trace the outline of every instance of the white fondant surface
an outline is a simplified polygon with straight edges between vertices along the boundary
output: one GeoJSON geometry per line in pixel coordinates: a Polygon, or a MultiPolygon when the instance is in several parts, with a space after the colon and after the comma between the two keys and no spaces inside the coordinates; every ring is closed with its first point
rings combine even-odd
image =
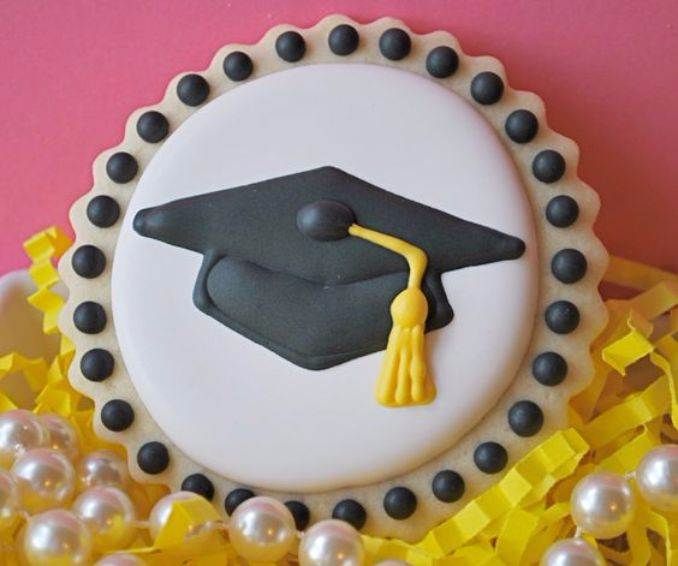
{"type": "Polygon", "coordinates": [[[113,265],[112,294],[114,321],[124,361],[138,393],[159,426],[191,459],[239,483],[267,489],[309,492],[367,484],[404,473],[442,452],[473,427],[502,394],[519,366],[530,338],[537,296],[537,257],[531,211],[512,161],[488,123],[462,98],[419,75],[380,66],[338,64],[301,67],[267,76],[235,88],[202,108],[173,133],[145,170],[126,213],[113,265]],[[384,352],[373,354],[321,372],[302,369],[243,337],[198,310],[192,303],[192,294],[202,255],[137,235],[130,226],[137,210],[181,198],[315,168],[331,164],[392,192],[524,239],[528,249],[521,259],[448,272],[441,278],[456,317],[450,325],[427,335],[429,362],[439,393],[432,405],[397,409],[381,407],[372,393],[384,352]]]}

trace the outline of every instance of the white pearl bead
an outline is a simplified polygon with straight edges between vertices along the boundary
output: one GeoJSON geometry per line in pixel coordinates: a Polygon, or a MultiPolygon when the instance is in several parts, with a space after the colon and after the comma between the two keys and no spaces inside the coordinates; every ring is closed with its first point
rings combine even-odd
{"type": "Polygon", "coordinates": [[[136,555],[125,553],[115,553],[107,556],[96,562],[95,566],[143,566],[147,563],[136,555]]]}
{"type": "Polygon", "coordinates": [[[134,523],[136,516],[133,504],[128,496],[118,488],[109,486],[101,486],[91,488],[79,495],[73,505],[72,510],[87,526],[92,534],[94,548],[99,552],[111,551],[124,548],[130,543],[135,533],[134,523]]]}
{"type": "Polygon", "coordinates": [[[298,554],[300,566],[359,566],[365,563],[365,552],[360,535],[354,528],[347,523],[337,520],[326,520],[315,524],[302,537],[298,554]]]}
{"type": "Polygon", "coordinates": [[[248,560],[255,562],[274,562],[280,560],[291,550],[296,538],[296,531],[294,519],[291,513],[285,505],[274,499],[260,496],[246,500],[237,507],[230,518],[229,529],[230,541],[238,554],[248,560]]]}
{"type": "Polygon", "coordinates": [[[89,453],[83,456],[77,466],[78,481],[80,490],[84,490],[91,487],[98,486],[112,486],[124,489],[129,483],[130,478],[126,462],[114,452],[109,450],[100,450],[89,453]]]}
{"type": "Polygon", "coordinates": [[[678,444],[666,444],[653,449],[644,457],[636,471],[636,481],[642,496],[652,507],[665,512],[678,513],[678,444]]]}
{"type": "Polygon", "coordinates": [[[55,509],[33,516],[28,520],[23,537],[22,545],[26,561],[31,566],[54,566],[91,564],[90,560],[92,549],[90,535],[84,523],[69,511],[61,509],[55,509]]]}
{"type": "Polygon", "coordinates": [[[597,549],[594,548],[583,539],[579,538],[565,539],[555,543],[546,552],[541,561],[541,566],[605,566],[606,562],[604,558],[597,549]]]}
{"type": "Polygon", "coordinates": [[[48,433],[48,445],[52,448],[61,451],[69,457],[72,461],[78,456],[79,450],[79,443],[77,435],[74,428],[67,420],[60,416],[55,414],[44,414],[39,417],[40,422],[44,426],[48,433]]]}
{"type": "Polygon", "coordinates": [[[18,515],[20,501],[18,488],[15,481],[8,471],[0,470],[0,531],[14,523],[18,515]]]}
{"type": "Polygon", "coordinates": [[[9,468],[18,456],[31,449],[43,446],[47,443],[48,433],[39,420],[32,412],[21,409],[0,413],[0,467],[9,468]]]}
{"type": "Polygon", "coordinates": [[[171,513],[173,502],[192,499],[200,496],[192,492],[184,491],[179,491],[168,495],[158,500],[152,509],[149,515],[149,528],[152,539],[155,539],[169,518],[171,513]]]}
{"type": "Polygon", "coordinates": [[[618,536],[625,532],[632,520],[635,510],[635,498],[630,484],[623,476],[608,472],[598,472],[589,475],[580,480],[574,489],[571,498],[571,512],[574,522],[586,533],[596,538],[606,539],[618,536]]]}
{"type": "Polygon", "coordinates": [[[39,448],[28,451],[18,458],[12,467],[11,471],[17,482],[21,498],[22,506],[31,513],[35,513],[66,504],[71,501],[75,488],[75,474],[72,464],[63,453],[47,448],[39,448]]]}

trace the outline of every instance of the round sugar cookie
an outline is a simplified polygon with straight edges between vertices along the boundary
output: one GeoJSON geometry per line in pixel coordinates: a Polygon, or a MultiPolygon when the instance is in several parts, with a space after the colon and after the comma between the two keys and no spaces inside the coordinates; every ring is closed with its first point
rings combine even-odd
{"type": "Polygon", "coordinates": [[[75,387],[96,401],[95,429],[103,438],[126,445],[134,478],[205,494],[226,515],[251,495],[268,495],[286,503],[300,527],[330,517],[340,518],[369,534],[416,540],[499,479],[513,463],[566,423],[567,400],[585,385],[593,370],[587,349],[606,319],[597,287],[606,264],[606,253],[592,231],[599,198],[577,176],[577,146],[548,128],[542,103],[535,95],[510,89],[502,66],[493,58],[466,56],[449,33],[414,34],[401,22],[387,18],[365,25],[332,15],[308,30],[278,25],[256,45],[228,45],[218,52],[208,70],[176,76],[161,103],[132,113],[123,142],[95,160],[93,190],[74,204],[70,215],[78,238],[59,266],[70,293],[59,323],[77,347],[69,378],[75,387]]]}

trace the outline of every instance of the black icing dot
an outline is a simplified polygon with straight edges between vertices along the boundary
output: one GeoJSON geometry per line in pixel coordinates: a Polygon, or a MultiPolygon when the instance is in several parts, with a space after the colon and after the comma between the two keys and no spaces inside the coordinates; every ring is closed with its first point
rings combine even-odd
{"type": "Polygon", "coordinates": [[[417,499],[414,493],[409,489],[405,487],[394,487],[387,492],[383,501],[383,506],[387,514],[391,517],[398,520],[403,520],[408,518],[415,512],[417,505],[417,499]]]}
{"type": "Polygon", "coordinates": [[[297,214],[297,227],[306,237],[322,241],[327,241],[341,239],[348,236],[348,229],[355,221],[355,215],[351,208],[337,201],[324,199],[308,204],[299,210],[297,214]]]}
{"type": "Polygon", "coordinates": [[[448,503],[454,502],[458,500],[463,496],[465,489],[465,482],[460,474],[451,470],[442,470],[435,475],[432,482],[432,490],[436,498],[441,501],[448,503]]]}
{"type": "Polygon", "coordinates": [[[253,73],[253,63],[251,58],[246,53],[239,51],[235,51],[226,56],[223,63],[223,68],[225,73],[228,78],[234,81],[241,81],[246,79],[253,73]]]}
{"type": "Polygon", "coordinates": [[[104,228],[109,227],[116,223],[120,214],[120,208],[117,202],[112,198],[106,195],[101,195],[95,197],[89,201],[87,208],[87,217],[92,224],[98,227],[104,228]]]}
{"type": "Polygon", "coordinates": [[[535,177],[542,182],[550,184],[556,182],[564,175],[566,167],[565,161],[562,155],[556,151],[551,149],[539,152],[535,157],[532,163],[532,170],[535,177]]]}
{"type": "Polygon", "coordinates": [[[561,300],[552,303],[548,306],[545,312],[545,321],[550,330],[559,334],[566,334],[575,330],[579,323],[580,319],[580,314],[576,306],[570,302],[565,300],[561,300]]]}
{"type": "Polygon", "coordinates": [[[101,305],[95,302],[87,301],[78,305],[75,309],[73,315],[73,321],[77,329],[84,333],[91,334],[95,334],[101,332],[104,328],[107,321],[107,317],[105,311],[101,305]]]}
{"type": "Polygon", "coordinates": [[[294,519],[296,528],[299,532],[305,530],[310,521],[310,512],[307,506],[302,502],[293,500],[285,502],[285,506],[289,509],[294,519]]]}
{"type": "Polygon", "coordinates": [[[137,464],[141,470],[148,474],[158,474],[166,470],[169,465],[170,456],[166,446],[160,442],[156,441],[152,441],[142,445],[137,454],[137,464]]]}
{"type": "Polygon", "coordinates": [[[286,31],[279,35],[275,43],[275,48],[278,55],[283,60],[291,63],[296,62],[302,59],[305,53],[306,49],[305,41],[301,34],[295,31],[286,31]]]}
{"type": "Polygon", "coordinates": [[[182,481],[181,488],[182,491],[188,491],[200,495],[209,501],[213,499],[215,491],[213,483],[204,475],[200,473],[195,473],[188,476],[182,481]]]}
{"type": "Polygon", "coordinates": [[[431,76],[438,78],[446,78],[452,75],[457,70],[459,63],[459,59],[455,50],[447,46],[438,46],[430,51],[426,59],[426,69],[431,76]]]}
{"type": "Polygon", "coordinates": [[[118,152],[109,157],[106,166],[106,172],[110,179],[117,183],[122,184],[129,182],[135,177],[138,171],[138,164],[135,158],[127,152],[118,152]]]}
{"type": "Polygon", "coordinates": [[[580,280],[585,274],[587,269],[587,261],[584,255],[578,250],[569,248],[558,251],[553,257],[551,263],[551,269],[554,276],[560,281],[564,283],[573,283],[580,280]]]}
{"type": "Polygon", "coordinates": [[[91,381],[98,382],[102,381],[110,377],[113,371],[115,362],[113,356],[107,351],[103,349],[93,349],[86,352],[82,357],[80,361],[80,369],[85,378],[91,381]]]}
{"type": "Polygon", "coordinates": [[[528,110],[520,109],[511,113],[506,120],[505,125],[505,130],[510,139],[517,143],[526,143],[532,140],[537,134],[539,125],[536,116],[528,110]]]}
{"type": "Polygon", "coordinates": [[[145,141],[151,143],[155,143],[159,142],[165,138],[169,131],[169,123],[166,117],[158,111],[147,111],[139,117],[136,127],[138,135],[145,141]]]}
{"type": "Polygon", "coordinates": [[[572,197],[565,195],[559,195],[550,200],[546,208],[546,216],[548,220],[552,225],[560,228],[564,228],[570,226],[577,220],[579,213],[579,208],[577,203],[572,197]]]}
{"type": "Polygon", "coordinates": [[[549,351],[540,354],[533,360],[532,371],[534,378],[541,384],[547,386],[554,386],[560,384],[566,376],[568,368],[566,360],[558,353],[549,351]]]}
{"type": "Polygon", "coordinates": [[[332,52],[337,55],[344,56],[351,54],[356,50],[359,44],[359,35],[357,31],[354,27],[347,24],[341,24],[332,29],[328,38],[328,44],[332,52]]]}
{"type": "Polygon", "coordinates": [[[350,499],[346,499],[337,503],[332,512],[332,518],[345,521],[358,530],[362,529],[366,522],[367,516],[365,509],[361,504],[354,500],[350,499]]]}
{"type": "Polygon", "coordinates": [[[379,47],[383,56],[390,60],[396,61],[404,58],[410,53],[411,47],[411,41],[410,37],[404,30],[397,28],[390,28],[381,35],[379,42],[379,47]]]}
{"type": "Polygon", "coordinates": [[[106,257],[100,249],[92,245],[82,245],[73,254],[71,262],[73,269],[79,276],[86,278],[94,278],[100,275],[106,267],[106,257]]]}
{"type": "Polygon", "coordinates": [[[542,426],[544,421],[544,417],[541,408],[535,403],[528,400],[523,400],[515,403],[510,409],[508,413],[508,422],[513,432],[522,437],[528,437],[538,433],[542,426]]]}
{"type": "Polygon", "coordinates": [[[499,101],[503,95],[504,87],[502,79],[496,74],[489,71],[479,73],[473,78],[470,89],[472,97],[479,103],[485,105],[493,104],[499,101]]]}
{"type": "Polygon", "coordinates": [[[481,444],[476,447],[473,457],[475,465],[483,472],[489,474],[497,473],[504,469],[508,461],[508,455],[505,448],[501,444],[490,441],[481,444]]]}
{"type": "Polygon", "coordinates": [[[224,504],[225,509],[228,515],[230,516],[240,504],[249,499],[255,496],[254,492],[248,489],[244,488],[237,488],[228,493],[225,499],[224,504]]]}
{"type": "Polygon", "coordinates": [[[181,78],[177,85],[176,89],[178,98],[185,104],[192,107],[201,105],[208,98],[210,89],[209,85],[205,78],[197,74],[190,74],[181,78]]]}
{"type": "Polygon", "coordinates": [[[123,400],[115,399],[104,404],[101,411],[101,421],[106,428],[112,431],[119,432],[125,430],[131,426],[134,420],[134,411],[130,404],[123,400]]]}

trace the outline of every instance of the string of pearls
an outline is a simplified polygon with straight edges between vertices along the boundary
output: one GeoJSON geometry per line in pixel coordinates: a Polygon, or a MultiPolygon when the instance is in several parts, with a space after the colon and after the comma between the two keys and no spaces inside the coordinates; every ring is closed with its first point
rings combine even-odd
{"type": "Polygon", "coordinates": [[[557,542],[548,549],[542,560],[542,566],[601,566],[605,564],[604,556],[579,535],[586,534],[598,539],[610,539],[623,534],[632,523],[637,505],[637,495],[629,479],[634,479],[638,494],[653,508],[669,514],[678,514],[678,444],[664,444],[653,449],[645,455],[634,473],[624,476],[609,472],[597,472],[582,478],[575,487],[571,496],[571,514],[578,531],[575,537],[557,542]]]}

